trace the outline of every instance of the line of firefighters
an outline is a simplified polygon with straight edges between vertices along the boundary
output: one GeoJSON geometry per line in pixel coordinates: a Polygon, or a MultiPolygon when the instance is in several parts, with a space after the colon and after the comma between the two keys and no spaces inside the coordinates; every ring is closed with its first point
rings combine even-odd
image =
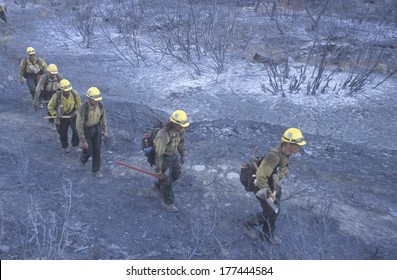
{"type": "Polygon", "coordinates": [[[92,155],[92,169],[93,175],[97,178],[102,178],[103,174],[100,169],[100,163],[102,136],[106,138],[109,136],[107,127],[106,116],[101,94],[97,87],[91,87],[86,92],[87,99],[83,104],[77,91],[73,89],[69,80],[65,79],[58,72],[58,67],[54,64],[47,64],[43,58],[36,56],[36,50],[32,47],[28,47],[26,50],[27,57],[22,59],[20,63],[19,76],[19,81],[22,85],[26,81],[28,87],[32,97],[34,109],[43,108],[47,104],[48,118],[53,130],[57,130],[63,150],[66,154],[71,151],[68,135],[69,127],[72,131],[71,145],[75,150],[79,150],[79,144],[81,144],[82,150],[80,157],[80,164],[83,168],[92,155]]]}
{"type": "MultiPolygon", "coordinates": [[[[26,81],[32,97],[35,109],[42,108],[47,104],[49,122],[55,127],[59,134],[62,147],[67,154],[71,151],[68,141],[68,134],[69,126],[72,130],[72,146],[79,150],[79,143],[83,149],[80,158],[80,163],[83,168],[91,155],[93,158],[92,172],[96,178],[102,178],[103,174],[100,170],[100,156],[102,137],[109,137],[106,122],[106,114],[99,89],[95,87],[89,88],[86,93],[87,100],[82,104],[79,94],[72,87],[69,81],[63,78],[59,73],[56,64],[46,64],[45,60],[37,56],[34,47],[28,47],[26,51],[27,55],[20,63],[19,80],[22,85],[26,81]]],[[[254,189],[254,193],[260,204],[262,211],[248,217],[244,223],[248,230],[247,234],[251,236],[255,235],[261,237],[273,244],[280,244],[280,240],[275,234],[275,222],[280,212],[281,188],[279,183],[288,173],[288,163],[291,155],[299,152],[306,142],[302,132],[297,128],[289,128],[284,133],[279,144],[272,148],[263,158],[256,172],[256,183],[254,189]],[[256,225],[262,228],[260,236],[255,233],[256,225]]],[[[154,139],[156,181],[151,188],[160,194],[163,207],[168,211],[173,212],[179,211],[174,202],[174,194],[172,185],[181,175],[181,164],[184,164],[186,158],[185,135],[185,130],[189,125],[187,114],[182,110],[177,110],[171,114],[169,120],[157,134],[154,139]]]]}

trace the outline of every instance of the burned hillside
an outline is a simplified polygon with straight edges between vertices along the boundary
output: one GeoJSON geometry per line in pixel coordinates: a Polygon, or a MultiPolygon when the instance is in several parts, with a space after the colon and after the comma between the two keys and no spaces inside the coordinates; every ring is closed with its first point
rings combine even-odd
{"type": "MultiPolygon", "coordinates": [[[[0,76],[0,124],[2,133],[0,137],[0,259],[154,259],[396,259],[397,234],[396,194],[396,144],[391,140],[397,136],[389,120],[396,119],[393,93],[396,88],[393,65],[396,60],[394,26],[389,17],[374,27],[371,19],[355,10],[355,20],[345,21],[328,13],[320,14],[323,7],[279,6],[273,15],[267,0],[255,11],[255,5],[241,4],[236,14],[240,34],[252,35],[244,49],[239,40],[225,55],[229,59],[213,64],[210,46],[201,60],[180,60],[169,54],[170,49],[160,49],[163,37],[155,37],[151,30],[162,30],[174,41],[177,27],[184,22],[167,16],[166,10],[151,6],[153,1],[138,1],[146,14],[139,29],[141,52],[138,61],[123,59],[113,46],[129,46],[122,36],[125,26],[120,26],[119,33],[102,33],[101,27],[119,22],[112,18],[103,21],[96,13],[109,1],[88,1],[93,4],[91,22],[96,24],[88,48],[82,36],[73,34],[74,26],[70,25],[81,11],[65,4],[43,5],[42,1],[28,2],[24,10],[16,4],[9,4],[7,25],[1,21],[0,76]],[[86,90],[92,86],[100,87],[107,112],[109,131],[115,136],[116,144],[110,150],[102,145],[102,170],[105,176],[100,180],[93,177],[89,166],[83,170],[78,163],[79,152],[63,153],[58,135],[43,118],[47,113],[42,109],[35,114],[27,87],[18,83],[18,64],[30,44],[50,63],[56,63],[61,73],[68,78],[84,101],[86,90]],[[301,154],[291,157],[289,175],[283,183],[283,202],[276,229],[283,243],[276,247],[262,239],[259,230],[257,237],[247,235],[243,223],[245,216],[260,209],[252,193],[246,193],[238,178],[241,164],[248,160],[257,145],[259,156],[278,143],[286,127],[301,127],[308,143],[301,154]],[[151,190],[153,177],[114,163],[119,161],[153,172],[141,150],[141,137],[148,129],[166,121],[174,109],[186,109],[191,124],[187,130],[187,160],[175,188],[176,204],[180,210],[177,214],[164,211],[157,194],[151,190]],[[368,47],[379,26],[378,35],[391,41],[372,45],[374,51],[371,63],[357,58],[361,48],[349,50],[367,39],[368,47]],[[365,69],[374,70],[364,80],[364,88],[343,86],[347,80],[363,81],[358,65],[339,65],[349,57],[355,57],[365,69]],[[272,59],[270,64],[253,60],[255,52],[272,59]],[[379,49],[385,50],[381,61],[374,67],[379,49]],[[306,80],[290,90],[289,86],[304,76],[306,80]],[[335,41],[327,41],[323,32],[328,31],[335,41]],[[316,13],[317,17],[308,17],[307,12],[316,13]],[[31,11],[42,15],[37,20],[31,11]],[[316,18],[319,25],[311,30],[316,18]],[[313,81],[319,81],[317,90],[313,81]]],[[[123,14],[124,18],[139,20],[131,14],[123,14]]],[[[182,47],[173,41],[175,49],[182,51],[182,47]]]]}

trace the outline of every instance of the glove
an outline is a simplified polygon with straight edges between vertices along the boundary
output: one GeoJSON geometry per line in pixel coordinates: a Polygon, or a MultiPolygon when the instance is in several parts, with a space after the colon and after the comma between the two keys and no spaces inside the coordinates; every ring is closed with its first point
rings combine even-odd
{"type": "Polygon", "coordinates": [[[184,164],[186,160],[185,156],[181,156],[180,159],[180,163],[183,165],[184,164]]]}
{"type": "Polygon", "coordinates": [[[269,193],[268,198],[270,201],[274,203],[277,199],[276,197],[277,191],[272,191],[274,192],[269,193]]]}

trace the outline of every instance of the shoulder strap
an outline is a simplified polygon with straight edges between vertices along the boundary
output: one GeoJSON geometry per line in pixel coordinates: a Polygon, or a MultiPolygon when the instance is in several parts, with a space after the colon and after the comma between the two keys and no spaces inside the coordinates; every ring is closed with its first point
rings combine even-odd
{"type": "Polygon", "coordinates": [[[100,123],[103,117],[104,113],[103,107],[103,103],[100,101],[99,100],[98,105],[101,111],[100,120],[99,118],[99,123],[100,123]]]}
{"type": "Polygon", "coordinates": [[[89,110],[89,106],[87,101],[85,101],[83,106],[84,108],[84,123],[86,123],[88,116],[89,110]]]}
{"type": "Polygon", "coordinates": [[[76,102],[76,94],[74,90],[71,90],[72,95],[74,100],[74,105],[76,102]]]}

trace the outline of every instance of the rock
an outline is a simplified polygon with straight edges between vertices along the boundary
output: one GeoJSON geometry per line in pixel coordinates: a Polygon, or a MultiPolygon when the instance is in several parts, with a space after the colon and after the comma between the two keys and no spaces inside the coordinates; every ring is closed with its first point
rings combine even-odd
{"type": "Polygon", "coordinates": [[[235,180],[237,179],[238,181],[239,177],[240,179],[239,174],[232,172],[227,174],[227,179],[231,180],[235,180]]]}
{"type": "Polygon", "coordinates": [[[203,165],[196,165],[191,168],[195,171],[204,171],[206,167],[203,165]]]}

